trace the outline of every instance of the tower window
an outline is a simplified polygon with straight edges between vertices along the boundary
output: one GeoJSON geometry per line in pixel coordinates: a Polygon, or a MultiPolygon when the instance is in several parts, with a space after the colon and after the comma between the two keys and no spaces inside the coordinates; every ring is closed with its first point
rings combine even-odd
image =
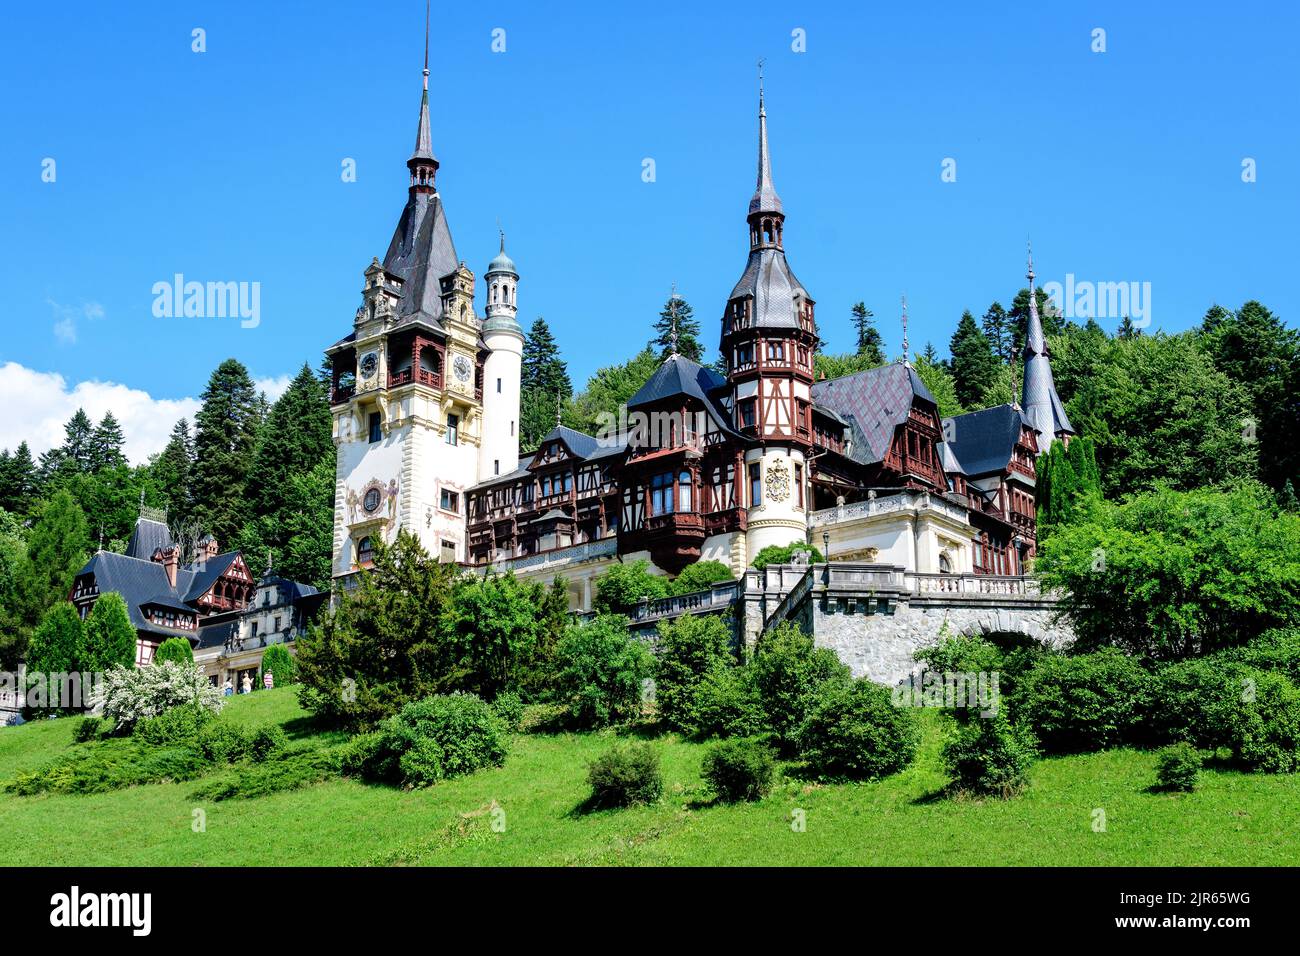
{"type": "Polygon", "coordinates": [[[755,462],[748,465],[748,470],[750,489],[750,507],[756,507],[761,504],[762,499],[761,490],[761,469],[759,463],[755,462]]]}
{"type": "Polygon", "coordinates": [[[442,538],[440,550],[440,563],[454,563],[456,560],[456,546],[455,542],[442,538]]]}
{"type": "Polygon", "coordinates": [[[368,439],[369,443],[375,443],[380,441],[382,436],[381,421],[381,415],[377,412],[370,412],[368,420],[368,439]]]}
{"type": "Polygon", "coordinates": [[[361,539],[358,543],[358,564],[365,564],[371,562],[373,555],[373,549],[371,537],[367,536],[361,539]]]}
{"type": "Polygon", "coordinates": [[[446,443],[454,446],[458,444],[459,415],[453,414],[448,414],[447,418],[446,439],[446,443]]]}
{"type": "Polygon", "coordinates": [[[804,508],[803,464],[796,463],[794,467],[794,474],[795,478],[797,507],[804,508]]]}
{"type": "Polygon", "coordinates": [[[678,493],[678,504],[680,510],[688,512],[692,510],[692,483],[691,476],[689,471],[682,471],[678,477],[679,490],[678,493]]]}
{"type": "Polygon", "coordinates": [[[459,513],[459,496],[458,492],[446,488],[440,489],[440,508],[443,510],[459,513]]]}
{"type": "Polygon", "coordinates": [[[672,473],[656,474],[651,480],[651,515],[657,515],[670,514],[674,512],[674,496],[673,481],[674,477],[672,473]]]}
{"type": "Polygon", "coordinates": [[[494,475],[500,475],[499,460],[494,460],[494,475]]]}
{"type": "Polygon", "coordinates": [[[501,395],[502,392],[502,379],[497,377],[496,382],[496,392],[501,395]]]}
{"type": "Polygon", "coordinates": [[[740,423],[742,428],[748,428],[754,426],[756,422],[756,399],[748,399],[740,402],[738,406],[740,414],[740,423]]]}
{"type": "Polygon", "coordinates": [[[510,425],[510,432],[511,436],[515,436],[515,424],[514,420],[511,420],[510,425]]]}

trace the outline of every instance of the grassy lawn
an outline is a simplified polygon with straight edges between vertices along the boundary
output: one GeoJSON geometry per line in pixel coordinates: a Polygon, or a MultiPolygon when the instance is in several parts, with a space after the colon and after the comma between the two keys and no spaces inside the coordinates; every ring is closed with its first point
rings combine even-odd
{"type": "MultiPolygon", "coordinates": [[[[736,806],[714,805],[698,774],[704,746],[665,736],[654,741],[662,753],[666,790],[658,806],[583,814],[586,764],[612,740],[612,735],[517,736],[505,767],[410,792],[340,780],[254,799],[199,801],[192,796],[204,780],[150,785],[90,796],[0,794],[0,833],[5,833],[9,865],[361,865],[365,864],[488,865],[680,864],[685,865],[1294,865],[1300,862],[1300,775],[1275,776],[1206,770],[1196,794],[1152,794],[1154,755],[1128,750],[1045,760],[1035,766],[1029,791],[1013,801],[948,800],[934,796],[945,781],[937,765],[943,725],[937,714],[926,712],[926,739],[919,759],[906,772],[878,783],[818,786],[788,778],[763,802],[736,806]],[[206,813],[206,832],[194,833],[191,824],[196,807],[206,813]],[[492,830],[493,804],[505,813],[504,833],[492,830]],[[794,810],[804,811],[805,832],[790,828],[794,810]],[[1093,831],[1096,810],[1105,811],[1105,832],[1093,831]]],[[[71,747],[74,718],[0,729],[0,782],[52,760],[71,747]]],[[[248,725],[282,723],[291,737],[308,734],[292,688],[235,698],[227,712],[248,725]]]]}

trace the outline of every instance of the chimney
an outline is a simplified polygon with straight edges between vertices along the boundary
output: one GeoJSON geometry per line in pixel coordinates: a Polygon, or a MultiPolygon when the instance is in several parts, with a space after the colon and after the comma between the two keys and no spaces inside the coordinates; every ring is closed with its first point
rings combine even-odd
{"type": "Polygon", "coordinates": [[[167,549],[157,548],[152,557],[153,561],[161,564],[172,588],[175,590],[179,560],[179,546],[173,545],[167,549]]]}
{"type": "Polygon", "coordinates": [[[198,542],[196,560],[202,562],[217,556],[219,550],[217,540],[210,534],[206,535],[198,542]]]}

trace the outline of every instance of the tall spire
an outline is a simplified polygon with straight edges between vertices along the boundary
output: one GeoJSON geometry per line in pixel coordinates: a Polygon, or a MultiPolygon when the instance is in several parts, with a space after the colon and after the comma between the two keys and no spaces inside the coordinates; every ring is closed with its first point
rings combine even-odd
{"type": "Polygon", "coordinates": [[[1039,453],[1046,452],[1058,435],[1071,435],[1075,433],[1055,388],[1050,363],[1050,350],[1046,342],[1038,310],[1032,258],[1032,246],[1028,250],[1028,265],[1027,276],[1029,283],[1028,317],[1023,358],[1024,362],[1021,405],[1026,420],[1037,430],[1039,453]]]}
{"type": "Polygon", "coordinates": [[[908,319],[907,298],[905,293],[901,298],[902,312],[901,316],[902,330],[902,360],[903,364],[910,367],[908,328],[908,319]]]}
{"type": "Polygon", "coordinates": [[[407,164],[411,174],[411,188],[429,192],[434,192],[434,176],[439,164],[432,151],[428,96],[428,88],[429,0],[426,0],[426,14],[425,47],[423,73],[423,89],[414,151],[407,164]]]}
{"type": "Polygon", "coordinates": [[[678,331],[677,296],[675,282],[671,286],[669,305],[670,319],[671,323],[670,340],[671,349],[670,353],[670,357],[678,357],[678,331]]]}
{"type": "Polygon", "coordinates": [[[770,213],[781,215],[783,211],[781,201],[775,190],[772,179],[768,146],[763,81],[763,59],[758,61],[759,79],[759,139],[758,162],[756,190],[749,205],[749,214],[770,213]]]}

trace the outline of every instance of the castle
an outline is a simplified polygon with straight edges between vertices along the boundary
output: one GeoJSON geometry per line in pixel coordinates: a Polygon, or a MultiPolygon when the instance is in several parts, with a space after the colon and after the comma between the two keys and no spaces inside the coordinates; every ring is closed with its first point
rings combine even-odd
{"type": "Polygon", "coordinates": [[[432,150],[426,62],[415,147],[408,161],[408,198],[385,256],[369,265],[351,332],[328,349],[337,461],[333,573],[338,584],[368,565],[376,540],[388,542],[404,527],[442,560],[543,579],[566,578],[575,610],[591,608],[593,580],[614,562],[644,558],[669,575],[698,560],[719,560],[739,576],[765,546],[805,542],[823,547],[830,559],[894,566],[918,574],[1019,577],[1035,553],[1035,460],[1054,440],[1068,441],[1074,432],[1054,387],[1029,266],[1030,310],[1021,401],[941,420],[936,401],[906,357],[874,369],[831,380],[815,380],[814,357],[819,340],[814,301],[786,261],[784,208],[773,181],[763,91],[759,92],[757,178],[746,216],[748,260],[722,311],[719,332],[725,375],[673,353],[634,396],[612,431],[594,437],[557,424],[536,449],[520,455],[518,428],[523,334],[517,318],[520,275],[503,242],[484,274],[483,314],[476,311],[476,277],[457,255],[436,182],[439,163],[432,150]]]}

